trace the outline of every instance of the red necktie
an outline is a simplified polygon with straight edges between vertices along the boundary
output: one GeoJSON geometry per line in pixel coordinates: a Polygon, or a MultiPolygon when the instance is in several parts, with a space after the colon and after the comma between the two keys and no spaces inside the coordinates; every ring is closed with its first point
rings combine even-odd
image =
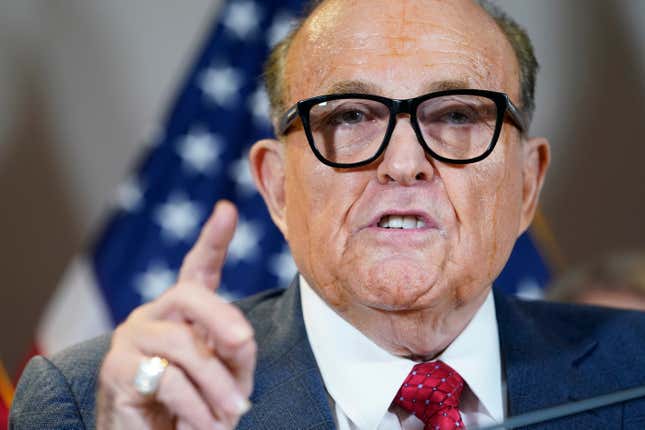
{"type": "Polygon", "coordinates": [[[465,428],[458,409],[460,397],[464,387],[464,382],[460,375],[449,366],[441,361],[416,364],[397,393],[393,403],[413,414],[425,424],[424,430],[461,430],[465,428]]]}

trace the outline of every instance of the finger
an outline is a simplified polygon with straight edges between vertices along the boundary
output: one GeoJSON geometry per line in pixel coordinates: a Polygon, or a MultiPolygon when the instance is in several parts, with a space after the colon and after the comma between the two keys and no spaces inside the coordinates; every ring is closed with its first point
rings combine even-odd
{"type": "Polygon", "coordinates": [[[177,417],[177,422],[184,422],[191,428],[196,430],[207,429],[227,430],[224,422],[213,415],[209,407],[204,401],[186,375],[178,368],[171,364],[166,369],[162,377],[157,391],[155,395],[155,400],[164,406],[173,416],[177,417]]]}
{"type": "MultiPolygon", "coordinates": [[[[166,315],[173,314],[179,319],[191,322],[192,331],[196,338],[200,339],[209,351],[219,357],[232,372],[240,387],[243,394],[250,395],[252,388],[256,354],[256,346],[253,336],[253,328],[238,308],[204,289],[195,288],[191,290],[190,294],[186,294],[186,290],[171,291],[156,302],[142,306],[133,312],[130,318],[135,325],[142,326],[149,324],[149,320],[165,320],[166,315]]],[[[169,338],[163,333],[156,333],[163,338],[169,338]]],[[[135,337],[140,338],[141,334],[137,331],[135,337]]],[[[167,346],[172,349],[172,344],[167,346]]],[[[144,337],[154,336],[151,334],[144,337]]]]}
{"type": "Polygon", "coordinates": [[[185,321],[193,325],[199,326],[207,331],[209,348],[217,350],[226,357],[233,357],[239,347],[254,336],[253,328],[239,308],[207,290],[193,287],[188,293],[186,289],[170,289],[161,297],[155,301],[141,306],[131,313],[128,319],[138,323],[144,323],[150,320],[162,320],[185,321]],[[167,318],[171,315],[178,318],[167,318]]]}
{"type": "Polygon", "coordinates": [[[204,226],[195,244],[185,257],[178,278],[178,285],[187,282],[201,284],[212,290],[218,287],[222,268],[225,258],[228,246],[233,237],[237,220],[237,210],[231,202],[221,199],[216,205],[212,214],[204,226]]]}
{"type": "Polygon", "coordinates": [[[247,397],[249,393],[242,393],[235,379],[227,367],[216,357],[212,355],[208,349],[193,333],[190,326],[164,321],[154,321],[138,327],[136,338],[131,339],[135,349],[147,356],[162,356],[185,373],[202,394],[214,414],[221,418],[236,417],[246,412],[250,406],[247,397]]]}

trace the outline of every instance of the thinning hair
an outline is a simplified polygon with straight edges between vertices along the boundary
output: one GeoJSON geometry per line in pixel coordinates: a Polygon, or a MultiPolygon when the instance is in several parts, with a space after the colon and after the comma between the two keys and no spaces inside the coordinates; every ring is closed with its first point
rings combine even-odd
{"type": "MultiPolygon", "coordinates": [[[[539,68],[531,41],[526,31],[512,18],[489,0],[475,0],[497,24],[511,45],[517,59],[520,71],[520,99],[519,104],[528,124],[531,120],[535,109],[535,89],[537,72],[539,68]]],[[[278,43],[274,46],[264,68],[264,81],[270,104],[271,113],[274,123],[286,110],[286,88],[285,75],[286,61],[289,49],[296,35],[307,19],[324,0],[314,0],[309,2],[302,16],[296,23],[291,31],[278,43]]]]}

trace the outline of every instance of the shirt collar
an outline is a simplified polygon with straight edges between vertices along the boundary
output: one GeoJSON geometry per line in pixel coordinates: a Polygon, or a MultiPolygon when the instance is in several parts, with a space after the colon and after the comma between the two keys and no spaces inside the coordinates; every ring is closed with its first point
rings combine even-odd
{"type": "MultiPolygon", "coordinates": [[[[376,429],[388,410],[392,400],[411,369],[416,363],[411,360],[393,355],[376,344],[336,313],[308,284],[304,278],[300,276],[302,308],[306,331],[326,388],[331,397],[353,423],[362,429],[376,429]]],[[[490,415],[498,421],[503,418],[503,404],[499,344],[493,296],[490,292],[487,299],[464,330],[438,358],[444,361],[461,375],[490,415]]]]}

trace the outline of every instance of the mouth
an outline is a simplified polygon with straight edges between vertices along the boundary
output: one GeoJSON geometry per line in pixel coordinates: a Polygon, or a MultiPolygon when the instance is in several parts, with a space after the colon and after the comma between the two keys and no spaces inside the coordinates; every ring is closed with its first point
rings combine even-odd
{"type": "Polygon", "coordinates": [[[369,227],[387,230],[396,230],[400,231],[405,230],[422,230],[436,228],[437,224],[435,222],[428,214],[420,212],[409,212],[389,211],[376,217],[368,226],[369,227]]]}
{"type": "Polygon", "coordinates": [[[401,229],[405,230],[414,229],[418,229],[422,228],[426,226],[426,222],[420,217],[413,215],[385,215],[378,221],[377,225],[379,228],[392,229],[401,229]]]}

